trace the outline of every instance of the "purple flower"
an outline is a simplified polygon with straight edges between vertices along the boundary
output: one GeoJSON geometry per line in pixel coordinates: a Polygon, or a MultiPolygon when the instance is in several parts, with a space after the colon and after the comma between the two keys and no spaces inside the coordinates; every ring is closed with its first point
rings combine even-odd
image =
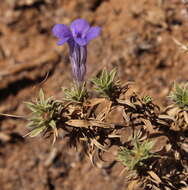
{"type": "Polygon", "coordinates": [[[95,27],[90,27],[89,23],[86,20],[82,19],[77,19],[71,23],[70,27],[67,26],[63,24],[57,24],[53,27],[52,31],[54,36],[55,36],[60,39],[59,40],[56,45],[62,45],[66,42],[68,43],[70,51],[70,58],[72,66],[73,75],[76,81],[83,82],[84,78],[86,71],[87,50],[87,46],[90,40],[94,39],[95,38],[100,34],[101,28],[97,26],[95,27]]]}

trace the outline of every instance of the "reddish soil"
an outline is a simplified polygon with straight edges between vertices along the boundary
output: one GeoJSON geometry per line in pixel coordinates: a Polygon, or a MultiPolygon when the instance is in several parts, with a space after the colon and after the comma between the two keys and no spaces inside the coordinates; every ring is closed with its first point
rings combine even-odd
{"type": "MultiPolygon", "coordinates": [[[[0,64],[1,68],[0,75],[0,112],[25,116],[29,113],[23,102],[34,100],[38,94],[39,88],[43,88],[47,96],[62,97],[61,87],[69,86],[72,79],[67,46],[57,47],[56,40],[51,33],[52,26],[57,23],[69,24],[74,19],[80,17],[84,18],[94,25],[102,26],[102,33],[100,37],[90,43],[89,48],[87,75],[88,79],[94,76],[103,68],[111,69],[117,67],[120,79],[125,82],[135,81],[139,94],[152,96],[155,102],[163,106],[168,104],[167,96],[172,86],[173,81],[183,82],[188,80],[188,68],[187,61],[188,55],[184,54],[174,42],[173,37],[186,45],[188,38],[188,12],[185,4],[180,0],[93,0],[9,0],[0,2],[0,64]]],[[[60,136],[52,148],[51,141],[39,137],[35,138],[23,138],[27,131],[25,120],[0,117],[0,189],[5,190],[95,190],[103,189],[114,190],[126,190],[126,177],[120,174],[123,168],[118,162],[111,169],[107,167],[109,163],[102,169],[93,167],[88,157],[84,156],[81,151],[77,151],[66,146],[64,139],[60,136]]]]}

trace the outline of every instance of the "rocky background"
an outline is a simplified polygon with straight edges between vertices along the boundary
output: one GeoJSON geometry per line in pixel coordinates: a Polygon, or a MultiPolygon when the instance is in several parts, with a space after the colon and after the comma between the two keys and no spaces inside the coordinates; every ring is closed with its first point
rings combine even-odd
{"type": "MultiPolygon", "coordinates": [[[[134,81],[140,94],[153,96],[154,102],[164,107],[169,103],[167,97],[174,81],[186,83],[188,76],[187,54],[182,51],[173,40],[174,38],[186,45],[188,38],[188,6],[185,1],[177,0],[1,0],[0,7],[0,112],[24,116],[29,113],[23,102],[35,100],[40,88],[44,89],[46,96],[53,96],[60,99],[63,95],[61,87],[68,87],[72,78],[67,45],[60,47],[56,46],[56,40],[50,32],[54,24],[59,23],[69,24],[73,20],[80,17],[86,19],[93,25],[98,25],[102,27],[101,36],[89,44],[87,76],[88,80],[104,68],[111,69],[117,67],[119,77],[123,82],[134,81]]],[[[5,190],[95,190],[103,189],[114,190],[126,190],[126,175],[120,174],[123,168],[118,162],[112,166],[107,165],[102,169],[93,167],[88,158],[81,151],[77,151],[66,146],[64,139],[60,136],[53,148],[50,140],[41,138],[23,138],[27,131],[25,120],[0,116],[0,189],[5,190]]]]}

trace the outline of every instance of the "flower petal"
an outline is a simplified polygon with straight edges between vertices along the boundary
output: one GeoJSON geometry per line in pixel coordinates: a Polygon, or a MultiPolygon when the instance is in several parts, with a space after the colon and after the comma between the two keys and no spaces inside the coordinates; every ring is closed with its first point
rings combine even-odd
{"type": "Polygon", "coordinates": [[[78,33],[81,34],[82,39],[84,37],[85,37],[90,27],[89,23],[85,20],[83,19],[76,19],[76,20],[72,22],[70,26],[73,36],[76,36],[78,33]]]}
{"type": "Polygon", "coordinates": [[[61,39],[68,38],[70,38],[72,36],[71,33],[70,29],[65,25],[63,24],[57,24],[53,27],[52,31],[53,35],[61,39]]]}
{"type": "Polygon", "coordinates": [[[87,40],[88,42],[93,39],[97,37],[97,35],[98,37],[101,31],[101,28],[97,26],[95,27],[91,27],[88,32],[87,35],[87,40]]]}
{"type": "Polygon", "coordinates": [[[75,41],[78,45],[83,46],[87,45],[87,39],[85,38],[74,38],[75,41]]]}
{"type": "Polygon", "coordinates": [[[60,39],[57,43],[57,45],[60,45],[58,46],[62,45],[69,40],[69,37],[64,37],[66,38],[60,39]]]}

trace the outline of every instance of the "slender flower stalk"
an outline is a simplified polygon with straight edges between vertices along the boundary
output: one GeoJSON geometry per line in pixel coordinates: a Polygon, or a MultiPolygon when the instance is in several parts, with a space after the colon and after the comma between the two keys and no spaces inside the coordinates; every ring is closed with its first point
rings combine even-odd
{"type": "Polygon", "coordinates": [[[71,23],[70,27],[67,26],[63,24],[57,24],[53,27],[52,31],[54,36],[55,36],[60,39],[59,40],[56,45],[62,45],[67,42],[69,46],[70,54],[70,59],[72,67],[72,71],[74,78],[77,82],[81,83],[85,80],[84,79],[86,72],[87,51],[87,46],[90,40],[94,39],[95,38],[100,34],[101,28],[97,26],[95,27],[90,27],[89,23],[86,20],[82,19],[77,19],[71,23]]]}

